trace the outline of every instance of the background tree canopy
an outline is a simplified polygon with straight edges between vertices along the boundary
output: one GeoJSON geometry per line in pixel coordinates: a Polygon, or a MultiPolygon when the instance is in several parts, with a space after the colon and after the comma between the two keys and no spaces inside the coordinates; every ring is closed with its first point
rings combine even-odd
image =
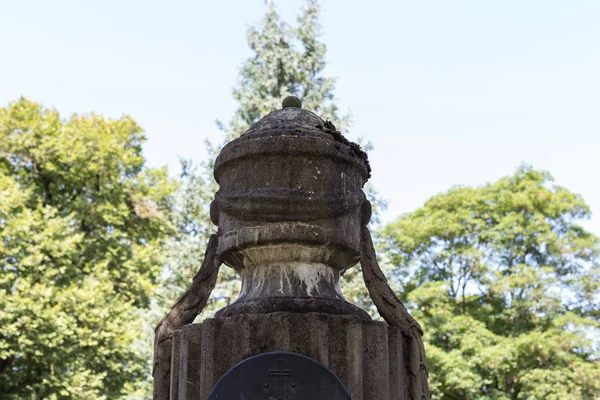
{"type": "Polygon", "coordinates": [[[132,347],[140,329],[139,309],[147,306],[162,264],[161,247],[170,230],[167,214],[171,206],[173,187],[164,170],[145,169],[141,153],[144,137],[139,127],[128,117],[117,120],[108,120],[95,115],[74,116],[67,120],[61,119],[58,112],[22,99],[0,110],[0,313],[0,397],[10,399],[95,398],[117,398],[126,392],[130,383],[144,377],[147,372],[132,347]]]}
{"type": "MultiPolygon", "coordinates": [[[[238,137],[253,124],[270,112],[281,107],[281,100],[289,95],[295,95],[303,99],[303,108],[309,109],[345,130],[351,123],[351,116],[340,116],[334,97],[335,80],[324,76],[326,46],[317,39],[321,28],[319,20],[320,8],[316,1],[308,0],[300,13],[294,26],[287,25],[281,18],[273,2],[269,2],[264,18],[258,25],[249,28],[247,38],[252,54],[241,66],[238,83],[232,91],[238,105],[229,124],[217,121],[217,126],[222,133],[222,139],[218,144],[207,143],[209,154],[208,161],[198,166],[187,160],[182,161],[181,190],[176,202],[174,218],[177,222],[180,234],[169,249],[168,271],[163,285],[165,289],[159,295],[161,311],[156,314],[164,314],[178,296],[184,292],[201,262],[209,235],[216,230],[209,219],[209,205],[218,187],[214,181],[212,172],[216,156],[225,143],[238,137]]],[[[208,315],[236,300],[240,283],[232,269],[222,267],[219,280],[204,314],[208,315]]]]}
{"type": "Polygon", "coordinates": [[[599,334],[599,289],[598,239],[577,224],[577,220],[589,216],[590,211],[582,199],[564,188],[551,185],[551,175],[523,165],[513,175],[480,188],[458,187],[432,198],[421,208],[386,226],[384,236],[388,246],[388,254],[396,267],[394,272],[405,285],[401,295],[413,305],[414,315],[424,327],[431,373],[430,384],[436,399],[593,399],[600,393],[599,334]]]}
{"type": "MultiPolygon", "coordinates": [[[[223,139],[206,145],[210,156],[200,165],[184,159],[179,180],[169,178],[165,169],[147,169],[142,156],[143,132],[130,117],[111,120],[92,114],[62,119],[57,112],[22,98],[0,110],[0,392],[0,399],[148,399],[154,326],[187,287],[202,260],[208,235],[217,229],[210,222],[208,207],[217,187],[212,177],[213,160],[222,146],[279,105],[283,97],[292,94],[303,99],[304,107],[328,119],[346,133],[351,123],[350,116],[340,114],[334,96],[335,80],[324,75],[326,47],[319,39],[321,10],[315,0],[307,0],[294,26],[283,22],[271,1],[262,21],[248,31],[247,39],[252,55],[242,64],[233,95],[238,104],[229,123],[216,122],[223,139]]],[[[457,187],[433,197],[419,209],[377,229],[380,255],[394,287],[424,328],[430,368],[430,383],[433,399],[594,399],[600,392],[600,272],[598,239],[578,224],[591,213],[581,197],[553,184],[550,174],[522,165],[514,174],[482,187],[457,187]]],[[[231,269],[222,267],[218,284],[202,318],[237,299],[240,283],[231,269]]],[[[376,316],[356,267],[344,275],[343,288],[347,298],[376,316]]],[[[369,186],[367,192],[377,211],[383,204],[369,186]]]]}
{"type": "MultiPolygon", "coordinates": [[[[326,46],[319,41],[320,24],[319,19],[321,9],[315,0],[307,0],[299,14],[295,26],[289,25],[282,20],[274,3],[269,1],[264,17],[260,23],[248,29],[247,39],[252,55],[244,61],[240,69],[238,81],[232,92],[238,104],[228,125],[218,120],[216,124],[222,138],[216,143],[205,143],[210,157],[204,162],[199,164],[183,159],[178,191],[174,198],[171,219],[176,229],[174,234],[164,247],[165,269],[160,286],[153,300],[151,311],[147,314],[143,339],[145,344],[138,349],[139,355],[147,360],[146,369],[151,372],[152,345],[154,338],[153,328],[189,285],[203,258],[209,235],[217,230],[209,218],[209,206],[218,187],[212,175],[214,162],[219,151],[227,142],[238,137],[253,124],[270,112],[281,107],[281,100],[289,95],[295,95],[303,99],[303,108],[308,109],[331,121],[341,129],[347,129],[351,123],[350,115],[340,116],[334,97],[335,79],[324,76],[326,46]]],[[[206,307],[198,320],[211,316],[215,311],[235,301],[239,293],[241,282],[231,268],[223,267],[220,271],[217,284],[206,307]]],[[[150,397],[151,387],[150,382],[151,376],[147,375],[146,380],[136,383],[134,392],[129,398],[141,399],[150,397]]],[[[352,283],[348,285],[362,300],[367,292],[354,270],[347,278],[352,283]]],[[[375,192],[370,188],[369,193],[376,206],[380,207],[384,204],[377,198],[375,192]]]]}

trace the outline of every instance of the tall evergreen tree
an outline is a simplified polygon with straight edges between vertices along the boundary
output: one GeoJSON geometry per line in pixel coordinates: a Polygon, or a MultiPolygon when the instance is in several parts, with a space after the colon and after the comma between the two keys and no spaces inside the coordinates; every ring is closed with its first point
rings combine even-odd
{"type": "Polygon", "coordinates": [[[579,400],[596,398],[600,392],[600,303],[600,273],[598,239],[579,225],[578,220],[589,216],[590,210],[580,197],[559,186],[551,186],[551,175],[523,165],[515,174],[480,188],[458,187],[432,198],[421,208],[400,218],[385,228],[385,237],[389,246],[389,255],[396,267],[396,277],[404,281],[404,296],[414,308],[414,314],[424,327],[433,399],[579,400]]]}
{"type": "MultiPolygon", "coordinates": [[[[283,22],[273,1],[268,3],[266,13],[259,24],[250,28],[247,35],[248,44],[253,53],[242,65],[237,84],[232,93],[239,104],[228,124],[217,121],[217,126],[224,135],[218,144],[207,143],[210,155],[208,161],[199,168],[188,162],[183,163],[183,190],[178,202],[179,227],[182,234],[171,248],[169,263],[170,272],[164,286],[170,289],[163,297],[167,300],[164,304],[170,304],[187,287],[203,256],[208,235],[215,230],[210,221],[208,213],[209,204],[217,188],[212,176],[212,171],[216,156],[224,144],[240,135],[261,118],[270,112],[281,107],[281,100],[291,94],[303,99],[303,107],[314,112],[345,130],[350,126],[351,120],[349,116],[341,116],[334,97],[335,79],[324,76],[326,46],[319,39],[321,28],[319,20],[321,10],[316,0],[307,0],[299,14],[295,26],[283,22]]],[[[239,291],[240,283],[231,269],[222,267],[218,283],[204,314],[208,315],[235,300],[239,291]]]]}
{"type": "MultiPolygon", "coordinates": [[[[266,12],[261,22],[247,31],[247,42],[253,54],[243,62],[233,94],[238,104],[229,123],[215,122],[223,137],[216,143],[206,142],[209,158],[199,165],[183,159],[179,193],[176,197],[172,216],[177,232],[166,247],[166,270],[161,287],[154,300],[153,311],[147,315],[147,326],[154,326],[189,285],[203,258],[209,235],[217,230],[209,218],[209,206],[218,187],[214,181],[212,174],[215,159],[221,148],[228,142],[238,137],[253,124],[270,112],[281,107],[281,100],[291,94],[303,99],[303,108],[310,110],[331,121],[344,132],[351,124],[351,117],[340,115],[334,96],[335,79],[324,76],[326,46],[319,39],[321,28],[319,18],[322,11],[316,0],[307,0],[299,14],[295,25],[289,25],[282,20],[273,1],[268,1],[266,12]]],[[[241,282],[231,268],[221,268],[218,282],[200,320],[237,299],[241,282]]],[[[151,389],[148,378],[145,382],[138,382],[136,394],[131,399],[145,398],[151,389]]],[[[147,371],[151,370],[151,344],[154,338],[148,329],[145,340],[147,371]]]]}
{"type": "Polygon", "coordinates": [[[140,148],[145,140],[142,130],[128,117],[110,121],[94,114],[61,119],[56,110],[47,109],[24,98],[0,110],[0,399],[118,399],[131,389],[131,383],[145,376],[144,366],[132,346],[139,334],[141,310],[147,307],[162,265],[162,249],[171,225],[168,220],[173,185],[164,169],[156,170],[145,167],[140,148]]]}
{"type": "Polygon", "coordinates": [[[249,29],[247,36],[248,44],[254,54],[242,64],[237,85],[233,91],[233,96],[239,104],[228,126],[218,121],[218,126],[225,132],[227,141],[236,138],[261,118],[270,112],[281,107],[282,99],[290,95],[294,95],[302,99],[304,109],[311,110],[325,119],[331,120],[342,131],[348,128],[351,122],[349,116],[340,116],[334,97],[335,79],[323,76],[325,65],[326,45],[319,40],[322,27],[319,20],[321,10],[316,0],[307,0],[298,17],[295,26],[290,26],[282,20],[273,1],[268,2],[266,13],[260,24],[249,29]]]}

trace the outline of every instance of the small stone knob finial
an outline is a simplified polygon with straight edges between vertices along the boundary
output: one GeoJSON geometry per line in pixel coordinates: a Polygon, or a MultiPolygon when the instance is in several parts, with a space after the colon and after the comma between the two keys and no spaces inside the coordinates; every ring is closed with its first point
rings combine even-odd
{"type": "Polygon", "coordinates": [[[300,99],[298,97],[294,96],[288,96],[283,100],[282,104],[282,108],[288,108],[292,107],[297,108],[302,108],[302,103],[300,99]]]}

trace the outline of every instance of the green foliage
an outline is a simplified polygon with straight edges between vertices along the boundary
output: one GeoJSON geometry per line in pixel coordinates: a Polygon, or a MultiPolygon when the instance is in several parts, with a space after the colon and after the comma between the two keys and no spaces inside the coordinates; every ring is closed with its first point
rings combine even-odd
{"type": "Polygon", "coordinates": [[[140,128],[128,117],[110,121],[97,115],[73,116],[67,120],[62,120],[56,110],[46,109],[24,98],[0,110],[0,281],[0,397],[6,399],[117,398],[127,391],[130,384],[144,374],[132,345],[140,330],[139,308],[147,307],[162,263],[161,248],[171,228],[167,218],[174,186],[167,178],[166,170],[145,169],[141,149],[144,137],[140,128]]]}
{"type": "Polygon", "coordinates": [[[599,332],[599,290],[598,239],[576,223],[579,219],[589,217],[590,211],[581,198],[565,189],[551,184],[551,175],[523,165],[515,174],[480,188],[458,187],[432,198],[420,209],[404,216],[386,227],[384,236],[388,244],[388,255],[396,267],[395,278],[403,282],[405,289],[403,295],[414,308],[413,314],[424,325],[433,399],[592,399],[600,393],[599,332]]]}
{"type": "MultiPolygon", "coordinates": [[[[316,112],[343,128],[349,125],[350,117],[339,117],[333,94],[335,80],[322,76],[326,46],[318,41],[318,34],[321,28],[318,20],[320,9],[315,0],[308,0],[299,16],[296,27],[291,27],[282,21],[273,2],[269,2],[265,16],[258,26],[250,28],[247,36],[248,44],[254,54],[242,64],[237,85],[232,94],[239,104],[228,126],[217,120],[217,126],[223,134],[223,139],[217,145],[207,142],[208,161],[198,166],[187,160],[182,160],[182,172],[180,178],[180,189],[177,193],[170,219],[174,221],[176,233],[165,246],[165,271],[160,290],[156,293],[152,306],[152,312],[146,315],[147,326],[155,326],[177,299],[189,286],[202,261],[209,235],[217,230],[209,218],[209,206],[218,188],[212,174],[216,156],[225,143],[236,138],[262,117],[281,106],[282,99],[292,94],[303,99],[303,108],[316,112]]],[[[211,315],[217,310],[235,301],[239,294],[241,283],[232,268],[221,267],[217,284],[199,320],[211,315]]],[[[150,390],[150,377],[146,375],[146,381],[136,384],[136,392],[130,399],[148,398],[150,390]]],[[[146,370],[151,371],[150,352],[154,338],[153,332],[145,330],[146,370]]]]}
{"type": "MultiPolygon", "coordinates": [[[[339,127],[346,128],[350,125],[350,116],[340,117],[334,98],[334,79],[321,76],[324,68],[326,47],[318,38],[321,27],[319,22],[320,8],[315,0],[308,0],[299,15],[295,26],[290,26],[282,21],[273,2],[269,2],[264,18],[259,25],[250,28],[247,36],[248,44],[254,54],[242,64],[238,83],[232,93],[239,104],[231,121],[227,126],[217,120],[218,127],[224,134],[222,143],[215,145],[207,143],[210,155],[209,160],[198,169],[187,161],[183,161],[182,189],[176,202],[174,221],[178,221],[180,236],[169,246],[168,271],[164,285],[167,289],[159,294],[163,307],[172,303],[188,286],[202,259],[209,234],[216,230],[209,218],[209,204],[218,188],[212,177],[212,171],[216,156],[225,143],[236,138],[261,118],[273,110],[281,108],[281,102],[287,95],[296,95],[302,99],[304,107],[332,121],[339,127]]],[[[227,267],[223,267],[213,294],[203,316],[209,315],[234,301],[240,291],[240,282],[234,271],[227,267]]]]}
{"type": "MultiPolygon", "coordinates": [[[[203,259],[210,234],[214,233],[217,229],[210,220],[209,211],[209,206],[216,190],[207,180],[201,171],[189,161],[182,159],[181,185],[175,200],[172,219],[175,223],[177,233],[168,244],[166,250],[166,263],[168,270],[159,294],[159,306],[165,312],[172,306],[174,302],[189,286],[203,259]]],[[[227,305],[234,300],[239,292],[239,281],[231,268],[222,268],[218,279],[218,283],[212,293],[203,316],[211,315],[215,311],[227,305]]]]}
{"type": "MultiPolygon", "coordinates": [[[[239,102],[231,121],[227,126],[218,120],[216,125],[223,134],[223,139],[216,145],[206,142],[209,154],[208,161],[198,166],[187,160],[182,160],[182,172],[180,178],[180,188],[175,197],[173,209],[170,218],[174,223],[176,232],[165,246],[165,270],[163,279],[153,301],[151,312],[146,315],[146,326],[155,326],[190,284],[203,259],[209,235],[217,230],[210,220],[209,206],[218,188],[212,175],[215,159],[221,148],[229,141],[236,138],[261,118],[273,110],[281,108],[281,100],[292,93],[303,100],[303,108],[316,112],[343,128],[350,124],[350,117],[339,117],[333,94],[335,80],[322,76],[326,48],[317,38],[321,28],[318,20],[320,9],[315,0],[308,0],[299,16],[296,27],[291,27],[282,21],[273,2],[269,2],[265,15],[260,24],[249,29],[247,37],[249,46],[254,54],[242,64],[237,86],[233,90],[233,96],[239,102]]],[[[232,303],[238,297],[241,283],[232,268],[222,267],[214,290],[199,320],[211,315],[217,310],[232,303]]],[[[151,377],[147,375],[145,381],[136,383],[136,392],[130,396],[131,400],[150,397],[151,377]]],[[[151,351],[154,335],[150,329],[143,332],[147,371],[151,370],[151,351]]]]}
{"type": "Polygon", "coordinates": [[[225,127],[222,123],[218,122],[219,127],[226,133],[226,139],[231,140],[239,136],[261,118],[273,110],[281,108],[281,101],[290,94],[302,98],[303,108],[310,110],[324,118],[332,121],[342,132],[350,125],[350,116],[340,117],[334,97],[335,79],[324,76],[326,45],[319,41],[321,26],[319,20],[321,10],[316,0],[307,0],[299,15],[295,26],[290,26],[282,21],[273,2],[269,2],[264,18],[258,26],[249,28],[247,36],[248,44],[254,54],[244,62],[241,69],[238,84],[233,91],[233,95],[239,105],[229,126],[225,127]]]}
{"type": "MultiPolygon", "coordinates": [[[[352,124],[350,115],[340,116],[334,97],[335,79],[324,76],[326,46],[319,41],[321,9],[316,0],[307,0],[298,16],[295,26],[291,26],[282,21],[273,2],[269,2],[265,15],[260,23],[248,30],[247,41],[253,53],[242,65],[237,86],[233,89],[233,95],[239,104],[228,126],[217,120],[217,125],[224,134],[223,141],[217,145],[206,143],[210,156],[200,169],[184,159],[181,178],[182,188],[176,202],[174,219],[177,223],[180,234],[168,247],[168,273],[163,285],[165,289],[158,295],[160,307],[166,310],[188,286],[202,259],[209,234],[217,230],[209,219],[209,204],[218,188],[212,177],[212,172],[217,154],[225,143],[238,137],[253,124],[270,112],[281,107],[282,99],[289,95],[295,95],[302,99],[303,107],[333,122],[340,130],[345,131],[352,124]]],[[[199,319],[209,316],[217,310],[235,301],[239,293],[241,283],[232,269],[223,266],[210,300],[199,319]]],[[[367,294],[359,268],[351,268],[344,276],[343,285],[349,300],[376,314],[367,294]]],[[[378,220],[379,212],[386,206],[371,186],[367,185],[367,194],[374,207],[374,219],[378,220]]],[[[373,147],[368,143],[364,146],[368,150],[373,147]]]]}
{"type": "MultiPolygon", "coordinates": [[[[216,156],[224,144],[238,137],[253,124],[270,112],[281,107],[282,100],[289,95],[295,95],[302,99],[304,107],[331,121],[344,132],[350,126],[351,120],[349,116],[340,116],[334,97],[335,80],[324,76],[326,46],[319,41],[320,26],[319,19],[321,10],[316,1],[307,0],[299,15],[295,26],[290,26],[282,21],[273,2],[269,2],[265,15],[260,24],[249,29],[247,39],[253,55],[244,62],[241,68],[238,83],[232,93],[239,104],[229,124],[217,121],[217,125],[224,135],[222,141],[216,145],[208,142],[209,159],[199,167],[186,160],[182,161],[181,187],[176,197],[171,219],[175,222],[177,233],[166,247],[166,269],[160,291],[156,295],[152,313],[147,316],[147,325],[154,326],[189,285],[203,258],[209,235],[217,230],[209,218],[209,206],[218,188],[213,179],[212,172],[216,156]]],[[[213,293],[199,320],[211,315],[217,310],[232,303],[238,297],[241,283],[232,268],[222,267],[213,293]]],[[[366,291],[358,270],[354,269],[345,275],[345,287],[351,298],[364,299],[366,291]]],[[[371,188],[368,193],[377,211],[385,205],[371,188]]],[[[149,330],[146,334],[146,348],[150,349],[154,336],[149,330]]],[[[149,390],[148,380],[144,387],[139,389],[137,398],[142,398],[149,390]]],[[[363,305],[369,310],[370,303],[366,300],[363,305]]]]}

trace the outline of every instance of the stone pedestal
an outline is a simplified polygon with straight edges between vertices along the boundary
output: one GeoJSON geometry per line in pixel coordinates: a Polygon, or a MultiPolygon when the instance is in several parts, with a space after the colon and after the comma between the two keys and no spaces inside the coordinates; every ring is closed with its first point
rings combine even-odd
{"type": "MultiPolygon", "coordinates": [[[[371,216],[371,206],[362,189],[371,175],[367,156],[357,144],[349,142],[332,124],[309,111],[291,106],[271,112],[238,138],[227,144],[216,159],[214,176],[220,186],[211,205],[210,215],[219,232],[209,241],[206,257],[190,288],[157,327],[154,372],[154,400],[198,399],[206,400],[219,379],[242,361],[264,353],[285,352],[304,355],[345,386],[343,392],[354,400],[428,400],[427,367],[420,326],[409,314],[388,284],[379,266],[367,225],[371,216]],[[207,302],[221,264],[235,269],[242,279],[242,289],[238,299],[201,324],[190,324],[207,302]],[[340,286],[341,273],[359,262],[370,297],[386,323],[372,321],[367,313],[344,299],[340,286]]],[[[296,392],[284,386],[291,393],[272,395],[268,391],[245,400],[269,399],[294,400],[302,393],[321,393],[325,391],[296,392]]],[[[300,104],[298,99],[287,99],[284,104],[300,104]]],[[[232,400],[248,397],[239,391],[232,400]]]]}
{"type": "Polygon", "coordinates": [[[403,380],[405,375],[403,338],[398,329],[381,322],[369,321],[357,317],[314,313],[299,314],[279,312],[265,315],[257,314],[238,315],[233,317],[209,319],[200,324],[188,324],[176,333],[172,349],[171,400],[206,400],[215,383],[231,368],[248,357],[272,351],[288,351],[305,355],[323,364],[336,374],[350,392],[353,400],[405,400],[405,384],[403,380]]]}

